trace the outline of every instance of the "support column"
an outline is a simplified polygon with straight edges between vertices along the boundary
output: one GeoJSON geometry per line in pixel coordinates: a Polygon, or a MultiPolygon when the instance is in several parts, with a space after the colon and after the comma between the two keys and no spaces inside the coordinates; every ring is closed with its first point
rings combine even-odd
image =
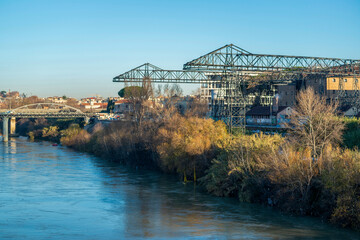
{"type": "Polygon", "coordinates": [[[87,117],[84,117],[85,126],[86,125],[88,125],[90,120],[90,118],[86,116],[87,117]]]}
{"type": "Polygon", "coordinates": [[[13,116],[10,120],[10,135],[13,134],[15,134],[16,130],[16,118],[14,117],[13,116]]]}
{"type": "Polygon", "coordinates": [[[8,124],[9,118],[4,117],[3,120],[3,141],[6,142],[8,141],[8,124]]]}

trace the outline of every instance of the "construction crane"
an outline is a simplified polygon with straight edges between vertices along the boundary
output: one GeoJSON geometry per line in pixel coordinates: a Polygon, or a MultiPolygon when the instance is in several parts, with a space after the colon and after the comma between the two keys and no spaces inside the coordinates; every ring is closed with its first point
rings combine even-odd
{"type": "Polygon", "coordinates": [[[326,94],[326,82],[330,78],[338,78],[337,93],[337,99],[341,100],[344,104],[356,104],[360,106],[359,101],[360,92],[358,82],[360,60],[333,58],[275,55],[253,54],[232,44],[229,44],[184,64],[183,70],[165,70],[148,63],[142,65],[118,76],[114,77],[113,81],[126,83],[133,82],[141,83],[146,79],[156,83],[195,83],[216,84],[219,90],[216,95],[216,98],[211,100],[211,105],[213,117],[225,121],[230,128],[245,128],[245,113],[253,103],[249,97],[249,88],[266,83],[270,85],[272,84],[296,82],[301,87],[305,87],[306,83],[314,79],[319,82],[319,93],[326,94]],[[345,79],[353,77],[351,88],[352,94],[348,95],[345,87],[345,79]]]}

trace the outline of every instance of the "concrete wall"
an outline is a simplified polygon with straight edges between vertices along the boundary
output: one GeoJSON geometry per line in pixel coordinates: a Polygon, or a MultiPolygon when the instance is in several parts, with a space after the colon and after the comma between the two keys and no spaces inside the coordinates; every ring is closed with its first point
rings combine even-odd
{"type": "MultiPolygon", "coordinates": [[[[354,90],[355,84],[354,86],[355,79],[353,76],[349,76],[347,77],[343,77],[342,79],[338,77],[335,77],[327,78],[327,82],[326,89],[329,90],[340,90],[340,81],[342,81],[342,89],[345,90],[354,90]]],[[[360,85],[358,81],[357,88],[360,89],[360,85]]],[[[360,79],[360,78],[355,78],[359,81],[360,79]]]]}

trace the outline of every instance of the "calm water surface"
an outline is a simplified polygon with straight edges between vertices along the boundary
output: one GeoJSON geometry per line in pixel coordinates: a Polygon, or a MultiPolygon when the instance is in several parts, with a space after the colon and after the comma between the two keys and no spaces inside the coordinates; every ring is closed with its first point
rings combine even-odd
{"type": "Polygon", "coordinates": [[[183,184],[175,178],[149,171],[129,169],[117,164],[107,162],[89,155],[73,151],[64,147],[53,147],[49,142],[29,142],[24,139],[13,139],[7,143],[0,143],[0,239],[152,239],[360,239],[360,234],[330,226],[312,218],[285,216],[276,211],[256,205],[242,204],[233,199],[218,198],[199,192],[193,184],[183,184]]]}

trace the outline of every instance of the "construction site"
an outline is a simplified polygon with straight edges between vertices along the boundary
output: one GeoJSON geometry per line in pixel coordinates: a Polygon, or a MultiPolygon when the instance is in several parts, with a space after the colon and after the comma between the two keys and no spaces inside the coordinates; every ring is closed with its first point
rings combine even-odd
{"type": "Polygon", "coordinates": [[[254,54],[232,44],[229,44],[197,58],[184,64],[182,70],[166,70],[148,63],[142,65],[113,78],[113,82],[121,82],[126,84],[163,83],[188,83],[199,84],[201,96],[208,101],[210,108],[210,117],[216,120],[223,120],[230,128],[244,128],[246,124],[245,115],[247,111],[257,106],[267,107],[271,111],[280,107],[293,107],[296,103],[296,95],[299,90],[311,87],[318,94],[326,98],[327,102],[338,101],[340,106],[344,108],[350,106],[360,110],[360,60],[333,58],[263,54],[254,54]]]}

